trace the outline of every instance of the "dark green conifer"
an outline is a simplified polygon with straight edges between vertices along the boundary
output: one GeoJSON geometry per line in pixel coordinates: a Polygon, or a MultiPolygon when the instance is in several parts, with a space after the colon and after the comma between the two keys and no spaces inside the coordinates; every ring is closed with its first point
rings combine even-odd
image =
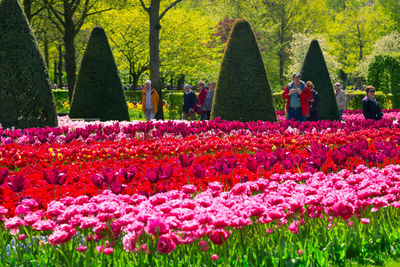
{"type": "Polygon", "coordinates": [[[243,19],[239,19],[234,23],[228,39],[223,60],[221,66],[218,80],[213,102],[211,117],[213,118],[220,117],[226,120],[251,121],[261,120],[268,121],[276,121],[276,113],[274,108],[272,95],[266,71],[256,39],[249,23],[243,19]]]}
{"type": "Polygon", "coordinates": [[[315,87],[314,89],[317,91],[320,97],[319,110],[319,120],[340,120],[339,112],[337,106],[335,94],[330,77],[323,55],[321,49],[317,40],[312,40],[304,61],[301,72],[301,79],[306,82],[308,81],[312,81],[315,87]]]}
{"type": "Polygon", "coordinates": [[[121,81],[119,76],[117,67],[106,35],[104,29],[100,27],[95,27],[92,31],[82,60],[75,87],[70,112],[70,118],[98,118],[104,121],[110,120],[129,121],[130,119],[121,81]]]}
{"type": "Polygon", "coordinates": [[[44,60],[30,26],[18,0],[0,0],[0,122],[5,129],[9,127],[24,128],[51,126],[57,126],[57,116],[48,73],[44,60]]]}

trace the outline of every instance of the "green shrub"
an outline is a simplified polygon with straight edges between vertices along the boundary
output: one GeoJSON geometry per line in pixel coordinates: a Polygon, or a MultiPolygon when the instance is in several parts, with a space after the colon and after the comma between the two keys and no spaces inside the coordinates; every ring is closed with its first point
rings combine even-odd
{"type": "Polygon", "coordinates": [[[322,120],[340,120],[340,118],[335,95],[329,73],[327,68],[325,62],[321,49],[317,40],[312,40],[308,51],[304,60],[301,72],[301,76],[302,80],[307,81],[312,81],[315,87],[315,89],[319,94],[320,98],[319,111],[319,118],[322,120]]]}
{"type": "Polygon", "coordinates": [[[376,89],[384,92],[385,93],[392,92],[392,106],[397,109],[400,108],[400,54],[394,54],[396,55],[388,54],[384,54],[375,56],[368,69],[368,84],[373,85],[376,89]]]}
{"type": "Polygon", "coordinates": [[[45,63],[41,54],[36,40],[25,15],[22,10],[21,6],[17,0],[2,0],[0,3],[0,122],[3,127],[27,128],[34,127],[57,126],[57,116],[48,73],[45,63]]]}
{"type": "Polygon", "coordinates": [[[270,121],[276,121],[276,114],[272,98],[272,94],[264,64],[261,55],[256,39],[249,23],[245,19],[240,19],[235,22],[229,35],[223,60],[221,66],[214,97],[211,115],[211,118],[221,117],[226,120],[251,121],[261,120],[270,121]]]}
{"type": "Polygon", "coordinates": [[[103,121],[111,120],[130,121],[128,109],[124,95],[122,85],[114,58],[106,35],[103,28],[99,27],[95,27],[92,32],[87,45],[86,50],[82,59],[81,66],[78,74],[71,105],[70,114],[70,118],[99,118],[103,121]]]}

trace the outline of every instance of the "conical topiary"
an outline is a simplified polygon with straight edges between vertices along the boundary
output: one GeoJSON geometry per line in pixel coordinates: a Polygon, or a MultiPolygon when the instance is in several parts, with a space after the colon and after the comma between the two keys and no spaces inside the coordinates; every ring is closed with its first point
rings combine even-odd
{"type": "Polygon", "coordinates": [[[322,120],[340,120],[340,118],[335,95],[334,91],[328,70],[321,50],[319,44],[317,40],[312,40],[308,51],[305,58],[301,71],[301,77],[303,81],[312,81],[314,85],[315,89],[319,94],[320,98],[319,109],[319,118],[322,120]]]}
{"type": "Polygon", "coordinates": [[[34,127],[57,126],[57,116],[48,73],[45,63],[27,19],[23,12],[18,0],[0,0],[0,122],[3,127],[29,128],[34,127]]]}
{"type": "Polygon", "coordinates": [[[103,121],[110,120],[129,121],[130,119],[127,105],[118,71],[107,37],[103,28],[99,27],[95,27],[92,31],[84,54],[82,60],[75,87],[69,116],[72,118],[98,118],[103,121]]]}
{"type": "Polygon", "coordinates": [[[276,113],[273,103],[273,99],[266,71],[256,39],[249,23],[243,19],[239,19],[234,23],[228,39],[223,60],[221,66],[218,80],[213,102],[211,117],[213,118],[220,117],[226,120],[251,121],[261,120],[272,121],[276,121],[276,113]]]}

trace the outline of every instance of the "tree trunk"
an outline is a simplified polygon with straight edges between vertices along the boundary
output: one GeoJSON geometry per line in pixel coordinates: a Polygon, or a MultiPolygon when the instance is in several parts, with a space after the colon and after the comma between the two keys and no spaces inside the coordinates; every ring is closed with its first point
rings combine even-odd
{"type": "Polygon", "coordinates": [[[57,62],[58,61],[54,60],[54,76],[53,83],[56,84],[57,84],[57,62]]]}
{"type": "Polygon", "coordinates": [[[46,65],[46,66],[49,70],[50,65],[49,67],[49,44],[46,32],[44,35],[44,41],[43,39],[44,45],[44,54],[46,65]]]}
{"type": "Polygon", "coordinates": [[[58,47],[59,56],[58,69],[58,80],[59,84],[58,86],[61,90],[63,87],[63,58],[62,47],[60,44],[58,47]]]}
{"type": "Polygon", "coordinates": [[[164,120],[164,116],[162,103],[163,101],[161,88],[160,73],[159,47],[159,36],[161,27],[160,22],[159,14],[160,4],[160,0],[151,0],[151,4],[149,12],[150,25],[149,36],[150,60],[150,79],[152,82],[152,86],[155,88],[159,95],[158,111],[154,118],[164,120]]]}
{"type": "Polygon", "coordinates": [[[65,51],[65,56],[64,54],[66,70],[67,78],[68,91],[69,101],[71,104],[73,93],[73,92],[76,80],[76,62],[75,55],[74,34],[74,30],[72,25],[72,29],[66,25],[64,37],[65,51]]]}

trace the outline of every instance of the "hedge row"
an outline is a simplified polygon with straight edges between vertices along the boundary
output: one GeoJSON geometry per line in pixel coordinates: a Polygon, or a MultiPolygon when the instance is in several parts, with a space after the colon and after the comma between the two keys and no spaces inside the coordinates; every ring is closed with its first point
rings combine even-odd
{"type": "MultiPolygon", "coordinates": [[[[163,94],[164,100],[168,105],[170,119],[180,119],[182,111],[181,111],[183,99],[183,91],[177,91],[163,90],[163,94]]],[[[347,109],[352,110],[358,110],[362,109],[362,100],[365,96],[365,92],[361,91],[346,91],[347,99],[347,109]]],[[[68,101],[68,90],[54,90],[53,92],[55,100],[58,111],[64,102],[68,101]]],[[[382,92],[376,92],[376,98],[381,105],[383,109],[392,109],[391,98],[391,94],[387,95],[382,92]]],[[[135,103],[141,102],[141,91],[125,91],[125,94],[127,101],[135,103]]],[[[273,98],[276,111],[277,110],[284,110],[286,103],[282,97],[282,93],[273,93],[273,98]]]]}

